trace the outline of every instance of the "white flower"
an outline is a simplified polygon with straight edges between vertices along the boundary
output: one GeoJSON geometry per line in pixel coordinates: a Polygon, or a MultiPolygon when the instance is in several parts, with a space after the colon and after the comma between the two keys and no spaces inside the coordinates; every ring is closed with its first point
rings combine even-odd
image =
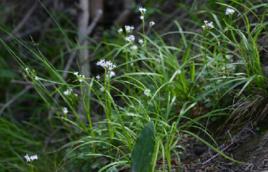
{"type": "Polygon", "coordinates": [[[108,74],[109,77],[111,78],[115,76],[116,75],[114,71],[110,71],[108,74]]]}
{"type": "Polygon", "coordinates": [[[120,29],[119,28],[117,32],[119,33],[122,33],[123,31],[123,29],[121,28],[120,29]]]}
{"type": "Polygon", "coordinates": [[[96,64],[98,66],[104,67],[106,63],[107,62],[103,59],[99,60],[96,64]]]}
{"type": "Polygon", "coordinates": [[[205,25],[209,28],[214,28],[213,22],[211,21],[212,22],[204,21],[205,25]]]}
{"type": "Polygon", "coordinates": [[[97,75],[96,78],[98,80],[100,80],[100,75],[97,75]]]}
{"type": "Polygon", "coordinates": [[[72,91],[72,89],[71,90],[70,88],[66,90],[62,93],[66,96],[67,96],[71,95],[72,91]]]}
{"type": "Polygon", "coordinates": [[[101,87],[100,90],[102,92],[104,92],[105,88],[103,87],[101,87]]]}
{"type": "Polygon", "coordinates": [[[129,48],[134,51],[135,51],[139,48],[135,45],[134,45],[129,48]]]}
{"type": "Polygon", "coordinates": [[[36,154],[34,155],[29,156],[27,153],[24,157],[28,163],[29,162],[39,159],[38,158],[38,156],[36,154]]]}
{"type": "Polygon", "coordinates": [[[77,77],[79,82],[83,82],[85,80],[85,76],[81,74],[80,74],[77,72],[72,73],[77,77]]]}
{"type": "Polygon", "coordinates": [[[225,13],[225,15],[233,15],[235,12],[235,10],[231,8],[227,7],[229,8],[226,8],[225,13]]]}
{"type": "Polygon", "coordinates": [[[78,80],[80,83],[84,81],[85,80],[85,76],[83,75],[79,75],[78,78],[78,80]]]}
{"type": "Polygon", "coordinates": [[[40,80],[40,77],[36,76],[33,78],[36,80],[40,80]]]}
{"type": "Polygon", "coordinates": [[[212,22],[207,22],[206,24],[208,28],[214,28],[213,22],[211,21],[212,22]]]}
{"type": "Polygon", "coordinates": [[[204,25],[202,25],[202,28],[205,29],[213,29],[214,27],[214,25],[212,21],[208,22],[210,21],[204,20],[204,25]]]}
{"type": "MultiPolygon", "coordinates": [[[[115,72],[112,70],[117,66],[110,61],[106,61],[103,59],[101,59],[101,60],[97,62],[97,65],[102,67],[106,69],[107,71],[107,77],[111,77],[110,78],[114,76],[115,76],[115,72]]],[[[97,77],[97,79],[101,77],[97,76],[96,79],[97,77]]]]}
{"type": "Polygon", "coordinates": [[[156,24],[155,23],[154,21],[150,21],[149,24],[150,27],[152,27],[156,24]]]}
{"type": "Polygon", "coordinates": [[[116,67],[115,63],[114,65],[111,61],[106,61],[103,59],[102,59],[96,63],[97,66],[101,66],[101,67],[105,68],[110,71],[114,69],[116,67]]]}
{"type": "Polygon", "coordinates": [[[151,90],[149,89],[145,89],[144,91],[144,95],[148,97],[151,96],[151,90]]]}
{"type": "Polygon", "coordinates": [[[28,154],[27,153],[24,157],[28,163],[29,162],[31,161],[31,160],[28,154]]]}
{"type": "Polygon", "coordinates": [[[139,17],[141,18],[139,19],[144,20],[144,16],[143,15],[139,17]]]}
{"type": "Polygon", "coordinates": [[[130,35],[126,37],[125,40],[129,42],[134,42],[135,40],[135,36],[134,35],[130,35]]]}
{"type": "Polygon", "coordinates": [[[146,13],[147,9],[142,7],[139,7],[140,14],[141,12],[142,14],[146,13]]]}
{"type": "Polygon", "coordinates": [[[138,42],[141,46],[144,42],[142,39],[139,39],[138,42]]]}
{"type": "Polygon", "coordinates": [[[176,72],[177,74],[181,74],[181,70],[179,68],[176,72]]]}
{"type": "Polygon", "coordinates": [[[62,110],[64,114],[67,114],[68,113],[68,109],[65,107],[63,107],[62,110]]]}
{"type": "Polygon", "coordinates": [[[126,25],[125,28],[126,32],[129,33],[133,31],[135,29],[134,26],[130,26],[126,25]]]}

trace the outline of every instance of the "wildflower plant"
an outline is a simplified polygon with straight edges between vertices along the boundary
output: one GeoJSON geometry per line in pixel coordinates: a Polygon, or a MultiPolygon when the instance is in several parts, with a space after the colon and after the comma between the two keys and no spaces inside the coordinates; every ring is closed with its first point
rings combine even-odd
{"type": "Polygon", "coordinates": [[[47,75],[42,75],[41,71],[34,71],[32,67],[22,60],[18,60],[23,68],[27,77],[33,84],[35,89],[50,107],[57,107],[53,117],[62,122],[62,128],[66,129],[67,137],[72,141],[61,147],[65,152],[64,161],[70,164],[90,164],[99,163],[99,168],[85,166],[86,170],[97,171],[128,169],[139,169],[143,164],[140,160],[139,153],[140,149],[146,149],[152,157],[146,158],[151,166],[146,169],[158,169],[164,171],[173,171],[173,159],[180,160],[180,155],[183,151],[183,147],[180,143],[184,134],[194,137],[208,146],[213,150],[229,160],[234,160],[218,149],[215,140],[210,136],[206,126],[212,118],[226,116],[229,111],[222,107],[221,102],[224,95],[230,97],[226,104],[231,105],[234,99],[232,95],[252,94],[252,88],[264,89],[267,82],[262,71],[257,43],[257,39],[267,24],[250,24],[246,15],[242,15],[232,23],[228,19],[239,11],[225,4],[221,4],[226,10],[221,12],[226,18],[221,19],[215,14],[206,16],[204,21],[200,20],[196,30],[200,29],[200,22],[204,31],[196,32],[184,31],[180,24],[176,21],[177,32],[160,35],[145,31],[146,27],[153,27],[155,22],[146,23],[146,9],[142,7],[138,8],[143,28],[142,32],[138,33],[133,26],[127,25],[117,30],[116,43],[104,42],[101,50],[103,54],[96,64],[105,71],[87,78],[77,72],[70,72],[69,79],[64,79],[59,71],[48,62],[43,55],[35,54],[52,78],[40,77],[47,75]],[[175,45],[171,45],[166,42],[166,36],[175,33],[180,42],[175,45]],[[197,130],[207,135],[210,139],[204,140],[191,130],[197,130]],[[87,112],[83,114],[79,109],[81,104],[86,107],[87,112]],[[245,21],[245,28],[239,29],[240,20],[245,21]],[[143,139],[154,145],[143,146],[143,139]],[[79,97],[84,97],[81,102],[77,101],[75,94],[79,97]],[[195,114],[195,109],[205,109],[195,114]],[[157,163],[157,160],[163,160],[162,164],[157,163]],[[59,98],[55,99],[56,94],[59,98]]]}

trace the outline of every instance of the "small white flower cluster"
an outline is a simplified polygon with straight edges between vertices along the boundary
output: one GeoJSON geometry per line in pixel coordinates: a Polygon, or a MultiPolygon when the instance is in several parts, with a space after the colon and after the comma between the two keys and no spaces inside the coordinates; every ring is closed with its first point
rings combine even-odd
{"type": "Polygon", "coordinates": [[[141,14],[140,19],[143,21],[145,17],[145,14],[147,10],[146,8],[141,7],[140,6],[139,11],[141,14]]]}
{"type": "MultiPolygon", "coordinates": [[[[145,18],[145,14],[147,10],[146,8],[141,7],[138,9],[141,14],[140,18],[143,22],[145,18]]],[[[152,27],[156,24],[155,23],[154,21],[150,21],[149,24],[150,27],[152,27]]]]}
{"type": "Polygon", "coordinates": [[[102,86],[101,88],[100,86],[100,91],[103,92],[104,92],[105,88],[102,86]]]}
{"type": "MultiPolygon", "coordinates": [[[[131,34],[134,30],[135,29],[134,26],[132,26],[126,25],[124,28],[126,33],[125,37],[125,41],[129,43],[130,43],[130,48],[129,46],[130,50],[131,50],[135,52],[138,50],[138,46],[136,44],[135,46],[136,36],[135,38],[134,34],[131,34]]],[[[147,10],[146,8],[141,7],[138,9],[141,14],[140,19],[143,20],[147,10]]],[[[144,44],[144,40],[142,39],[138,39],[137,42],[139,45],[143,46],[144,44]]],[[[152,27],[156,24],[155,23],[154,21],[150,21],[149,24],[150,27],[152,27]]],[[[118,33],[122,33],[124,32],[123,28],[119,28],[121,29],[118,29],[118,33]]]]}
{"type": "MultiPolygon", "coordinates": [[[[126,37],[125,40],[130,43],[133,43],[132,47],[131,45],[130,48],[131,50],[136,51],[138,48],[138,46],[134,44],[134,43],[136,39],[134,35],[130,35],[126,37]]],[[[143,45],[144,41],[141,39],[139,39],[138,42],[140,45],[143,45]]]]}
{"type": "Polygon", "coordinates": [[[123,31],[122,27],[121,29],[120,27],[117,31],[118,33],[122,33],[123,31]]]}
{"type": "Polygon", "coordinates": [[[176,74],[179,74],[177,75],[181,74],[181,70],[179,68],[176,72],[176,74]]]}
{"type": "MultiPolygon", "coordinates": [[[[133,45],[130,46],[130,50],[134,51],[138,50],[138,46],[136,44],[135,46],[135,41],[136,39],[134,35],[130,35],[126,37],[125,40],[133,45]]],[[[143,40],[141,39],[139,39],[138,42],[140,45],[143,45],[143,40]]]]}
{"type": "Polygon", "coordinates": [[[73,90],[70,88],[66,90],[63,92],[64,95],[67,96],[71,95],[73,90]]]}
{"type": "Polygon", "coordinates": [[[232,8],[228,8],[230,7],[226,8],[225,13],[225,15],[233,15],[235,12],[236,11],[232,8]]]}
{"type": "Polygon", "coordinates": [[[156,24],[155,23],[154,21],[150,21],[149,24],[150,27],[152,27],[156,24]]]}
{"type": "Polygon", "coordinates": [[[33,78],[37,81],[41,79],[40,77],[36,76],[33,78]]]}
{"type": "Polygon", "coordinates": [[[110,78],[115,76],[116,75],[114,71],[112,70],[117,66],[110,61],[106,61],[103,59],[102,59],[95,64],[98,66],[100,66],[106,69],[107,71],[108,78],[109,76],[110,78]]]}
{"type": "Polygon", "coordinates": [[[134,42],[135,40],[135,36],[134,35],[130,35],[126,37],[125,40],[129,42],[134,42]]]}
{"type": "Polygon", "coordinates": [[[132,45],[130,48],[131,50],[135,51],[139,48],[135,45],[132,45]]]}
{"type": "Polygon", "coordinates": [[[26,66],[25,70],[27,73],[31,70],[27,67],[26,66]]]}
{"type": "Polygon", "coordinates": [[[67,107],[63,107],[62,110],[63,113],[66,114],[68,113],[68,108],[67,107]]]}
{"type": "Polygon", "coordinates": [[[106,61],[103,59],[102,59],[96,63],[97,65],[107,69],[111,71],[112,70],[117,66],[115,65],[110,61],[106,61]]]}
{"type": "Polygon", "coordinates": [[[85,80],[85,76],[81,74],[80,74],[77,72],[72,73],[77,77],[79,82],[83,82],[85,80]]]}
{"type": "Polygon", "coordinates": [[[148,97],[151,96],[151,90],[146,88],[144,91],[144,95],[148,97]]]}
{"type": "Polygon", "coordinates": [[[114,71],[108,71],[108,76],[111,78],[115,76],[116,75],[114,71]]]}
{"type": "Polygon", "coordinates": [[[126,25],[125,28],[126,33],[130,33],[136,28],[134,26],[130,26],[126,25]]]}
{"type": "Polygon", "coordinates": [[[139,39],[138,42],[140,45],[143,45],[144,41],[141,39],[139,39]]]}
{"type": "Polygon", "coordinates": [[[27,153],[24,157],[25,158],[27,162],[32,162],[30,161],[38,160],[38,156],[37,155],[33,155],[29,156],[27,153]]]}
{"type": "MultiPolygon", "coordinates": [[[[133,26],[126,25],[124,26],[125,30],[126,33],[130,33],[134,31],[135,27],[133,26]]],[[[119,33],[123,33],[123,29],[121,28],[120,28],[116,31],[119,33]]]]}
{"type": "Polygon", "coordinates": [[[32,78],[36,81],[38,81],[42,79],[43,78],[41,78],[35,74],[35,72],[28,67],[27,67],[24,69],[26,74],[30,76],[32,77],[30,78],[32,78]]]}
{"type": "Polygon", "coordinates": [[[139,10],[141,14],[145,14],[147,10],[146,8],[140,7],[139,6],[139,10]]]}
{"type": "MultiPolygon", "coordinates": [[[[208,22],[210,21],[204,20],[204,25],[202,25],[202,27],[204,30],[207,29],[213,29],[214,27],[214,25],[212,21],[208,22]]],[[[236,11],[232,8],[228,7],[225,9],[225,15],[230,16],[234,14],[235,12],[236,11]]]]}
{"type": "MultiPolygon", "coordinates": [[[[30,76],[34,76],[36,74],[32,71],[34,70],[32,70],[28,67],[25,67],[24,72],[25,70],[26,75],[30,76]]],[[[35,80],[35,77],[34,78],[35,80]]]]}
{"type": "Polygon", "coordinates": [[[202,25],[202,27],[204,30],[207,29],[213,29],[214,27],[214,25],[212,21],[208,22],[210,21],[204,20],[204,25],[202,25]]]}

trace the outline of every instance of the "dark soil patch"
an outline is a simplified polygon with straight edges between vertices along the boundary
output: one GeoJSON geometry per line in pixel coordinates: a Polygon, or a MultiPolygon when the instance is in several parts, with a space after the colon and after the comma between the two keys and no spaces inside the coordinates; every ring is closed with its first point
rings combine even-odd
{"type": "MultiPolygon", "coordinates": [[[[267,126],[254,127],[251,125],[247,125],[242,129],[234,136],[230,136],[230,139],[223,141],[222,145],[220,146],[220,150],[230,157],[238,161],[241,161],[241,163],[232,162],[232,161],[224,159],[222,156],[208,148],[203,144],[199,143],[195,139],[189,140],[188,138],[188,144],[186,147],[186,151],[185,155],[182,160],[184,165],[183,166],[183,171],[188,172],[268,172],[268,135],[267,126]]],[[[228,131],[224,134],[227,135],[228,131]]]]}

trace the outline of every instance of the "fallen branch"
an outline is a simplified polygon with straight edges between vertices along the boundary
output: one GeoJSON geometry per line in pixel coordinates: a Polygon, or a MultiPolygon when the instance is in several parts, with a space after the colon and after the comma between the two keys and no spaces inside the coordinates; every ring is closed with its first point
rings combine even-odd
{"type": "Polygon", "coordinates": [[[17,100],[18,100],[19,96],[20,97],[28,91],[34,87],[32,86],[26,86],[24,89],[14,96],[7,102],[4,104],[0,110],[0,116],[2,115],[6,108],[7,108],[17,100]]]}
{"type": "MultiPolygon", "coordinates": [[[[4,104],[3,105],[0,110],[0,117],[6,109],[7,108],[13,104],[15,102],[23,95],[30,90],[34,88],[34,86],[32,85],[27,85],[24,89],[15,95],[8,101],[4,104]]],[[[22,81],[14,81],[13,83],[25,84],[31,84],[33,83],[22,81]]],[[[45,84],[45,86],[54,86],[54,84],[50,84],[52,83],[48,84],[45,84]]]]}

